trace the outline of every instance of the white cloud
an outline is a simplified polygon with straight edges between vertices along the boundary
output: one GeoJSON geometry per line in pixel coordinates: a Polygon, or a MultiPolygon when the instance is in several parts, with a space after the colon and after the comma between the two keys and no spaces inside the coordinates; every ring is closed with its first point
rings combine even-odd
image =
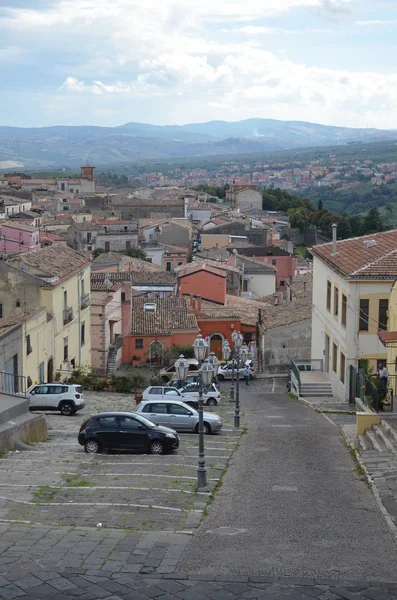
{"type": "Polygon", "coordinates": [[[356,21],[355,24],[361,26],[385,25],[393,25],[397,23],[397,19],[392,19],[390,20],[374,20],[356,21]]]}

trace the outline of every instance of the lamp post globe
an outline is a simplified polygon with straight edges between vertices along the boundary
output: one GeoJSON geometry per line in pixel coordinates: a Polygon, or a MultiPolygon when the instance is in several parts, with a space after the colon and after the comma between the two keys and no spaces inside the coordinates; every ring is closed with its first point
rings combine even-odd
{"type": "Polygon", "coordinates": [[[201,363],[206,357],[208,346],[208,344],[201,334],[199,334],[195,340],[193,344],[193,348],[195,356],[199,363],[201,363]]]}
{"type": "Polygon", "coordinates": [[[245,343],[241,346],[240,351],[240,358],[242,363],[243,363],[244,365],[248,358],[249,351],[248,347],[246,343],[245,343]]]}
{"type": "Polygon", "coordinates": [[[240,350],[241,347],[243,343],[243,335],[239,332],[238,332],[235,338],[234,344],[236,349],[236,350],[240,350]]]}
{"type": "Polygon", "coordinates": [[[185,381],[186,378],[189,370],[189,364],[187,360],[185,358],[183,354],[181,354],[177,360],[175,362],[175,369],[177,376],[180,381],[185,381]]]}
{"type": "Polygon", "coordinates": [[[214,352],[211,352],[209,357],[208,362],[212,365],[214,372],[214,379],[217,375],[220,364],[218,359],[214,352]]]}
{"type": "Polygon", "coordinates": [[[214,377],[215,371],[211,362],[207,359],[208,360],[204,361],[199,371],[202,380],[203,386],[208,387],[212,382],[214,377]]]}
{"type": "Polygon", "coordinates": [[[223,360],[227,361],[230,359],[231,351],[231,349],[228,340],[225,340],[223,344],[222,351],[222,356],[223,360]]]}

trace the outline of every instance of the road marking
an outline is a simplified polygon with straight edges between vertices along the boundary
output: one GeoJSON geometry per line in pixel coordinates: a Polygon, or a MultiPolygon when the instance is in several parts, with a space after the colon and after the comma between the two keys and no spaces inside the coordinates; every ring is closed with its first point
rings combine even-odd
{"type": "Polygon", "coordinates": [[[71,506],[69,505],[78,506],[91,506],[89,507],[98,506],[125,507],[144,508],[161,510],[165,510],[173,512],[202,513],[203,513],[203,509],[194,509],[186,510],[186,509],[157,505],[126,503],[118,503],[108,502],[104,503],[98,502],[58,502],[60,503],[54,502],[49,503],[47,502],[35,502],[12,499],[0,496],[0,500],[3,500],[25,505],[34,506],[71,506]]]}
{"type": "Polygon", "coordinates": [[[273,394],[275,390],[275,386],[276,382],[275,378],[273,378],[272,391],[273,394]]]}

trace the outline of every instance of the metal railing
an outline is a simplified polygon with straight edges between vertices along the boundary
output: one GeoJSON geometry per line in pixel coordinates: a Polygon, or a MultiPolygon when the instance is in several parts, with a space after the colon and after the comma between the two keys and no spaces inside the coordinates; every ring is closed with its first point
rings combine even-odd
{"type": "Polygon", "coordinates": [[[112,346],[117,350],[121,348],[123,344],[123,338],[121,334],[115,334],[115,338],[113,344],[110,346],[112,346]]]}
{"type": "Polygon", "coordinates": [[[380,388],[380,380],[373,380],[365,374],[365,373],[362,369],[358,369],[356,380],[356,396],[360,398],[364,405],[376,412],[380,412],[382,401],[382,391],[380,388]]]}
{"type": "Polygon", "coordinates": [[[9,373],[4,372],[0,372],[0,393],[11,395],[20,396],[26,396],[27,388],[27,384],[26,377],[20,375],[9,373]]]}
{"type": "Polygon", "coordinates": [[[65,325],[73,320],[73,308],[71,307],[67,307],[69,308],[64,309],[63,314],[63,321],[64,325],[65,325]]]}
{"type": "Polygon", "coordinates": [[[299,395],[301,395],[301,381],[300,372],[294,360],[292,360],[291,363],[291,383],[294,388],[295,388],[299,395]]]}
{"type": "Polygon", "coordinates": [[[88,307],[90,304],[90,294],[88,293],[82,295],[80,301],[80,305],[81,309],[88,307]]]}

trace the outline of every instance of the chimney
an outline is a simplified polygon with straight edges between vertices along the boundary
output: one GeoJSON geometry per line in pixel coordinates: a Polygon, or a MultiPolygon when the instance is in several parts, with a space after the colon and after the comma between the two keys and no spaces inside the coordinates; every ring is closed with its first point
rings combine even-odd
{"type": "Polygon", "coordinates": [[[332,226],[332,255],[335,255],[337,252],[337,224],[334,223],[332,226]]]}
{"type": "Polygon", "coordinates": [[[200,313],[201,313],[201,295],[198,295],[197,298],[197,312],[200,313]]]}

